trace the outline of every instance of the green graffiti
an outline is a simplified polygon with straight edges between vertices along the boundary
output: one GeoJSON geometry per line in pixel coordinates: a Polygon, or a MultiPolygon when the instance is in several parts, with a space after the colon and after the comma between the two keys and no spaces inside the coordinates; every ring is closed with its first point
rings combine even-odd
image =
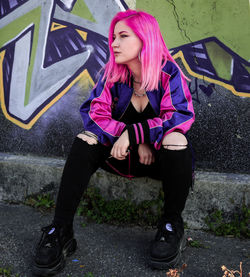
{"type": "Polygon", "coordinates": [[[30,88],[31,84],[31,80],[34,64],[37,46],[38,42],[41,13],[41,7],[38,7],[24,15],[11,22],[11,23],[1,29],[0,44],[0,48],[6,43],[10,41],[15,37],[19,35],[30,25],[34,25],[34,29],[32,45],[30,60],[30,65],[28,69],[27,80],[26,85],[25,96],[24,105],[26,106],[29,102],[30,88]]]}
{"type": "Polygon", "coordinates": [[[250,66],[243,65],[243,66],[249,73],[250,75],[250,66]]]}
{"type": "Polygon", "coordinates": [[[246,60],[250,60],[250,27],[250,21],[249,0],[240,0],[236,1],[230,0],[215,0],[211,1],[199,0],[159,0],[155,1],[141,0],[136,0],[136,8],[147,11],[155,16],[159,23],[167,45],[169,48],[173,48],[192,42],[198,41],[208,37],[215,36],[223,43],[229,47],[233,51],[246,60]]]}
{"type": "Polygon", "coordinates": [[[230,54],[229,54],[217,44],[214,42],[209,42],[205,44],[210,59],[218,76],[224,79],[229,81],[231,78],[231,68],[232,58],[230,54]]]}
{"type": "Polygon", "coordinates": [[[92,14],[89,10],[84,1],[81,1],[77,0],[75,4],[71,12],[71,13],[80,17],[88,20],[93,22],[97,22],[96,21],[93,16],[92,14]]]}

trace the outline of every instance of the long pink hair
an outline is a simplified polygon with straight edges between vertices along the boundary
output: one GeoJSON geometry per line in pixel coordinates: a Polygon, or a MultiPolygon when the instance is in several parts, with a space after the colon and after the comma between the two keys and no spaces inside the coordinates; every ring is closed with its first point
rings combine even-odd
{"type": "MultiPolygon", "coordinates": [[[[126,64],[116,64],[113,49],[111,45],[113,41],[113,34],[116,23],[122,20],[126,25],[132,29],[135,34],[139,37],[143,45],[140,55],[141,67],[141,82],[142,80],[141,88],[148,90],[152,90],[157,89],[160,78],[161,71],[168,60],[173,62],[179,67],[169,52],[168,48],[167,48],[160,31],[159,25],[156,19],[151,15],[143,11],[129,10],[122,12],[118,12],[112,20],[109,31],[109,45],[110,57],[108,63],[106,64],[104,73],[103,80],[106,78],[107,83],[113,83],[118,81],[124,83],[132,76],[126,64]]],[[[180,70],[183,75],[182,71],[180,70]]]]}

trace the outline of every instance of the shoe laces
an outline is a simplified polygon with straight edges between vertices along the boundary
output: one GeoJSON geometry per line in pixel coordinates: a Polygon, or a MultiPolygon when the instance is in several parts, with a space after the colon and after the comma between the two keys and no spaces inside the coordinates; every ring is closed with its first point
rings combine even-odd
{"type": "Polygon", "coordinates": [[[174,236],[175,238],[175,234],[174,231],[170,231],[166,229],[162,229],[164,230],[160,230],[159,237],[159,241],[167,242],[170,241],[174,236]]]}
{"type": "Polygon", "coordinates": [[[51,248],[55,246],[59,240],[59,232],[58,227],[54,226],[56,225],[51,224],[51,225],[44,227],[41,229],[43,233],[40,241],[38,245],[41,247],[51,248]]]}
{"type": "Polygon", "coordinates": [[[156,240],[164,242],[167,242],[171,240],[176,236],[175,227],[169,222],[163,221],[161,220],[158,225],[158,231],[156,236],[156,240]]]}

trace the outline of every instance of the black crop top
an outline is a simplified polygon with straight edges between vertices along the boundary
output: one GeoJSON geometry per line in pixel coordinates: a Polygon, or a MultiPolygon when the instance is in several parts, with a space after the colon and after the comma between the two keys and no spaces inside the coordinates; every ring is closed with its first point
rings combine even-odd
{"type": "Polygon", "coordinates": [[[127,125],[145,121],[145,120],[150,119],[156,117],[156,115],[150,103],[151,102],[149,102],[142,112],[138,112],[135,108],[131,101],[130,102],[125,112],[121,118],[120,121],[125,123],[127,125]]]}

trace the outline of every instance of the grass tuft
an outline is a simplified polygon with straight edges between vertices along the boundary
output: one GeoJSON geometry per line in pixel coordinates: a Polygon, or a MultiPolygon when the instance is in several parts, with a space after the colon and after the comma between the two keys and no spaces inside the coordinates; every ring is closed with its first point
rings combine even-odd
{"type": "Polygon", "coordinates": [[[243,205],[241,209],[236,213],[235,213],[228,219],[226,215],[222,211],[218,210],[213,211],[210,216],[205,217],[205,222],[209,228],[210,231],[219,236],[225,236],[241,238],[250,238],[249,217],[250,219],[250,209],[243,205]]]}

